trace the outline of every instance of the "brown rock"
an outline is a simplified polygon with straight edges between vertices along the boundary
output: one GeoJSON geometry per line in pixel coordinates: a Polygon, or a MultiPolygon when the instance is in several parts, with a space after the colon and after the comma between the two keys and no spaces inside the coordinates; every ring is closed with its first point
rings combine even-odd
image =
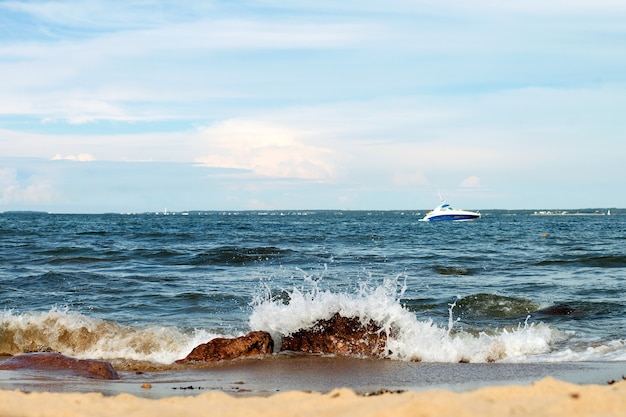
{"type": "Polygon", "coordinates": [[[347,355],[381,356],[384,352],[387,338],[386,333],[372,320],[365,324],[355,317],[346,318],[337,313],[328,320],[320,320],[309,329],[302,329],[282,339],[281,351],[295,351],[313,353],[347,355]]]}
{"type": "Polygon", "coordinates": [[[29,353],[15,356],[1,363],[0,364],[0,370],[14,370],[23,369],[53,371],[66,371],[74,375],[89,378],[113,380],[119,379],[118,374],[110,363],[105,361],[87,359],[83,360],[73,358],[57,353],[43,352],[41,353],[29,353]]]}
{"type": "Polygon", "coordinates": [[[186,358],[176,361],[176,363],[183,363],[197,361],[211,362],[267,354],[273,353],[273,341],[269,333],[261,331],[254,331],[237,338],[217,338],[196,347],[192,351],[186,358]]]}

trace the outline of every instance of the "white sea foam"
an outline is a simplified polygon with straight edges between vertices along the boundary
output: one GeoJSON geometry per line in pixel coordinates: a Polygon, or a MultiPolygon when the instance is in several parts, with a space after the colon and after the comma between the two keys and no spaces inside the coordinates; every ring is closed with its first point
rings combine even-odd
{"type": "Polygon", "coordinates": [[[320,290],[316,281],[308,280],[310,287],[307,291],[298,287],[288,291],[290,301],[274,300],[269,290],[253,302],[253,311],[250,318],[251,329],[268,331],[277,341],[281,335],[288,335],[300,329],[307,328],[319,320],[328,319],[336,313],[349,317],[357,317],[364,323],[372,320],[384,329],[389,336],[387,340],[387,357],[399,360],[418,360],[432,362],[489,362],[531,357],[535,355],[548,354],[555,343],[564,340],[567,335],[548,325],[521,323],[515,328],[496,330],[488,334],[484,332],[476,333],[454,328],[453,305],[450,310],[450,319],[448,327],[437,326],[432,320],[418,320],[415,315],[403,307],[399,301],[405,290],[405,285],[397,279],[386,280],[379,286],[372,288],[362,284],[354,294],[340,293],[320,290]]]}
{"type": "MultiPolygon", "coordinates": [[[[320,289],[316,280],[307,279],[308,288],[294,288],[288,291],[288,303],[283,298],[274,299],[269,289],[251,303],[252,311],[249,321],[251,330],[267,330],[277,342],[285,335],[310,326],[319,320],[331,318],[336,312],[347,317],[359,317],[364,324],[372,320],[385,330],[387,335],[386,356],[392,359],[408,361],[415,360],[430,362],[555,362],[578,361],[626,361],[626,340],[621,339],[606,341],[582,340],[572,332],[562,332],[552,326],[541,323],[520,323],[511,327],[485,332],[472,331],[459,327],[454,317],[454,304],[450,306],[448,326],[437,325],[432,319],[420,320],[400,303],[406,287],[400,279],[385,280],[381,285],[373,287],[361,284],[356,291],[348,293],[320,289]]],[[[168,364],[185,357],[193,348],[216,337],[232,337],[240,334],[222,334],[210,329],[185,329],[173,326],[150,326],[132,327],[92,317],[67,309],[53,308],[49,311],[17,313],[8,309],[0,313],[0,353],[16,354],[48,348],[73,357],[110,360],[123,359],[168,364]]]]}
{"type": "Polygon", "coordinates": [[[130,327],[94,318],[66,309],[54,308],[46,312],[31,312],[17,314],[9,310],[0,313],[0,352],[15,354],[36,350],[49,349],[78,358],[93,358],[109,360],[120,359],[145,361],[162,364],[168,364],[185,357],[194,347],[211,339],[220,336],[203,329],[185,330],[171,326],[130,327]]]}
{"type": "Polygon", "coordinates": [[[591,362],[596,361],[600,362],[621,361],[626,361],[626,340],[622,339],[617,339],[599,343],[595,343],[583,349],[574,349],[570,347],[566,347],[562,349],[545,354],[536,355],[531,357],[522,355],[517,357],[510,358],[506,362],[576,362],[591,362]]]}

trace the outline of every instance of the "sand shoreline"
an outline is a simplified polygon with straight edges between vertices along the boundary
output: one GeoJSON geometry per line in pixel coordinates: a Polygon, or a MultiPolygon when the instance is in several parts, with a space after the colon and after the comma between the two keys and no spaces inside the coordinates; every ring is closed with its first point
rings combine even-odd
{"type": "Polygon", "coordinates": [[[131,367],[118,371],[122,379],[113,381],[99,380],[72,376],[62,372],[26,371],[0,371],[0,390],[20,390],[26,392],[90,393],[95,392],[108,396],[126,394],[153,399],[177,396],[192,396],[213,391],[218,391],[237,396],[267,396],[290,391],[313,391],[323,393],[342,387],[364,394],[385,390],[394,391],[413,391],[440,390],[456,392],[464,392],[488,386],[528,385],[549,376],[567,383],[605,385],[612,380],[620,380],[626,373],[626,362],[522,363],[518,364],[496,363],[480,364],[420,363],[345,357],[331,357],[300,355],[275,355],[261,359],[248,359],[152,371],[137,370],[131,367]],[[150,384],[150,389],[141,388],[143,384],[150,384]]]}
{"type": "Polygon", "coordinates": [[[75,377],[60,373],[1,371],[0,376],[0,417],[88,416],[117,417],[121,415],[141,417],[180,416],[206,416],[209,409],[210,415],[229,416],[353,416],[491,416],[583,416],[596,415],[611,416],[626,415],[626,362],[575,363],[477,364],[410,363],[396,361],[316,356],[275,356],[267,358],[241,360],[148,372],[125,369],[121,380],[107,381],[75,377]]]}
{"type": "Polygon", "coordinates": [[[310,415],[339,416],[357,415],[362,416],[482,416],[588,416],[593,415],[616,416],[626,414],[626,380],[609,385],[576,385],[549,377],[528,385],[516,385],[487,387],[465,392],[433,391],[390,393],[374,396],[362,396],[349,389],[336,389],[324,394],[313,392],[294,391],[265,396],[237,397],[221,392],[209,392],[187,397],[169,397],[158,399],[146,399],[127,394],[106,397],[100,393],[54,393],[10,391],[0,390],[0,409],[3,417],[55,416],[121,416],[154,417],[175,415],[180,416],[206,416],[210,409],[210,415],[229,416],[253,415],[258,416],[306,416],[310,415]]]}

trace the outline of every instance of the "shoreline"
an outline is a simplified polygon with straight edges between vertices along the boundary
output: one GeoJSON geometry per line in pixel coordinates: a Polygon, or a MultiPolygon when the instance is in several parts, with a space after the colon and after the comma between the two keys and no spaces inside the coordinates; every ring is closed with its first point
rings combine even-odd
{"type": "Polygon", "coordinates": [[[581,416],[596,415],[619,416],[626,410],[626,362],[510,363],[424,363],[348,357],[304,355],[271,355],[273,356],[174,367],[155,371],[141,371],[130,367],[120,371],[121,380],[100,380],[71,376],[61,372],[25,371],[0,371],[0,409],[3,417],[44,417],[57,415],[116,417],[120,416],[157,417],[184,415],[190,417],[211,415],[230,416],[252,415],[275,417],[301,415],[396,417],[419,415],[433,417],[455,415],[489,417],[494,416],[581,416]]]}
{"type": "Polygon", "coordinates": [[[445,363],[405,362],[381,359],[291,354],[279,354],[268,356],[227,361],[168,367],[156,370],[142,370],[132,366],[116,366],[121,380],[98,380],[69,375],[63,372],[38,371],[32,370],[0,371],[0,390],[18,390],[26,392],[87,393],[99,393],[107,397],[125,394],[152,399],[193,396],[209,392],[220,392],[239,397],[256,396],[265,397],[284,392],[296,391],[326,393],[339,388],[348,389],[361,396],[383,391],[394,392],[440,390],[460,393],[492,386],[528,385],[545,378],[553,378],[564,382],[582,385],[607,385],[611,381],[621,381],[626,374],[626,362],[505,363],[445,363]]]}

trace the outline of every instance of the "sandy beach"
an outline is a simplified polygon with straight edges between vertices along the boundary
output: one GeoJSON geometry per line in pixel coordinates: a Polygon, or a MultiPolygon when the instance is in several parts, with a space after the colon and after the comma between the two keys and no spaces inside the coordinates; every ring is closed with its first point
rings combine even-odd
{"type": "Polygon", "coordinates": [[[148,399],[126,394],[108,397],[98,393],[25,393],[18,391],[0,391],[0,408],[3,417],[50,416],[171,416],[206,416],[209,410],[211,415],[228,416],[254,415],[259,416],[307,416],[311,415],[338,416],[358,415],[363,416],[501,416],[622,416],[626,414],[626,380],[605,386],[571,384],[548,377],[526,386],[517,385],[490,387],[460,393],[436,390],[419,392],[386,393],[381,395],[362,396],[349,389],[337,389],[325,394],[297,391],[281,393],[265,397],[237,397],[221,392],[208,392],[195,396],[148,399]]]}
{"type": "Polygon", "coordinates": [[[62,393],[100,393],[109,397],[125,394],[151,399],[160,399],[175,396],[191,396],[216,391],[237,396],[254,396],[265,397],[281,393],[298,391],[327,393],[336,388],[347,388],[363,396],[383,390],[396,392],[401,391],[436,391],[467,392],[486,387],[519,385],[526,386],[549,377],[565,382],[582,385],[605,385],[610,381],[620,380],[626,373],[626,362],[532,363],[511,363],[465,364],[423,363],[331,356],[278,354],[267,357],[189,365],[173,365],[158,367],[146,364],[114,362],[121,379],[111,381],[80,377],[60,371],[30,370],[0,371],[0,390],[12,391],[62,393]],[[145,384],[150,384],[150,389],[140,388],[145,384]]]}
{"type": "Polygon", "coordinates": [[[72,376],[62,372],[18,371],[0,371],[0,417],[57,416],[206,416],[209,409],[210,415],[229,416],[314,416],[474,416],[626,416],[626,363],[498,364],[433,364],[335,357],[291,355],[275,355],[269,358],[239,360],[188,367],[175,366],[169,369],[153,371],[120,370],[121,380],[107,381],[72,376]]]}

